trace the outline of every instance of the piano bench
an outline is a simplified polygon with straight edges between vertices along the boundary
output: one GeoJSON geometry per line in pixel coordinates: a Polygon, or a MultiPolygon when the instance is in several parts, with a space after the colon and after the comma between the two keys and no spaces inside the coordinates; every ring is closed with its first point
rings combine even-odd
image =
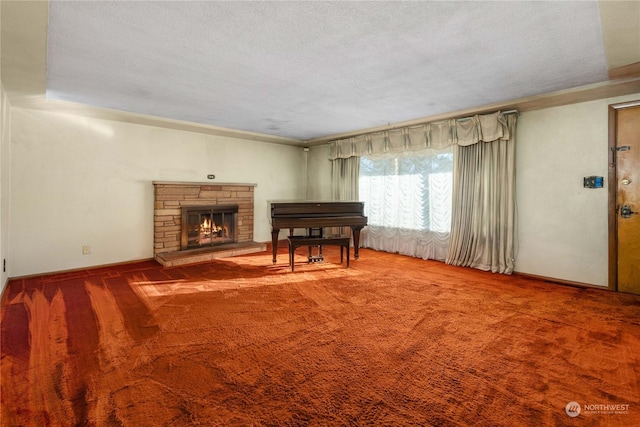
{"type": "Polygon", "coordinates": [[[344,249],[346,248],[346,266],[348,269],[350,262],[350,237],[339,236],[335,237],[316,237],[294,236],[288,236],[289,248],[289,263],[293,272],[294,270],[294,259],[295,249],[302,246],[308,246],[310,251],[312,246],[320,246],[320,252],[323,245],[335,245],[340,246],[340,263],[343,262],[344,249]]]}

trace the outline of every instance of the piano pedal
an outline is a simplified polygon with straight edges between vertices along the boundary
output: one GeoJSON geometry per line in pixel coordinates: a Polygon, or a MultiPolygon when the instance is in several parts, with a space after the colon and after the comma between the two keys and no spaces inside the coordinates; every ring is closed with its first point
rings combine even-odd
{"type": "Polygon", "coordinates": [[[321,254],[320,256],[309,256],[308,258],[308,262],[311,263],[315,263],[324,262],[324,258],[321,254]]]}

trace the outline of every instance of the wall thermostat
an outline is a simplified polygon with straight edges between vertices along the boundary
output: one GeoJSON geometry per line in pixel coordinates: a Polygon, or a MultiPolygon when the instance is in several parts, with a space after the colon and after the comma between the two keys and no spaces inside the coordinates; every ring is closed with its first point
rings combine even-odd
{"type": "Polygon", "coordinates": [[[588,177],[584,177],[583,180],[583,184],[584,188],[602,188],[603,186],[603,181],[604,181],[603,177],[597,176],[590,176],[588,177]]]}

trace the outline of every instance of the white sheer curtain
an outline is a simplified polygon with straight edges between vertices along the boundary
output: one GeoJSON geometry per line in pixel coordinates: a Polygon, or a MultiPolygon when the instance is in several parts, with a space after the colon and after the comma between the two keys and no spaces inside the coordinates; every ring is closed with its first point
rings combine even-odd
{"type": "Polygon", "coordinates": [[[413,152],[389,153],[360,157],[360,200],[365,202],[365,214],[368,218],[368,225],[362,235],[362,246],[427,259],[445,260],[449,243],[452,185],[453,152],[452,147],[441,149],[429,149],[413,152]]]}

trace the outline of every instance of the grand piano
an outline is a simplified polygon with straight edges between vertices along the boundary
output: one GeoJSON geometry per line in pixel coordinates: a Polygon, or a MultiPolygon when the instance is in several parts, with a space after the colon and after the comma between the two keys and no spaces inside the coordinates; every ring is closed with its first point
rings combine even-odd
{"type": "Polygon", "coordinates": [[[292,232],[296,228],[309,229],[331,227],[350,227],[352,231],[354,247],[354,258],[359,258],[359,244],[360,230],[367,225],[367,218],[364,214],[364,203],[355,201],[331,201],[325,202],[303,201],[293,202],[270,202],[272,233],[273,264],[276,262],[279,232],[283,229],[288,229],[292,232]]]}

